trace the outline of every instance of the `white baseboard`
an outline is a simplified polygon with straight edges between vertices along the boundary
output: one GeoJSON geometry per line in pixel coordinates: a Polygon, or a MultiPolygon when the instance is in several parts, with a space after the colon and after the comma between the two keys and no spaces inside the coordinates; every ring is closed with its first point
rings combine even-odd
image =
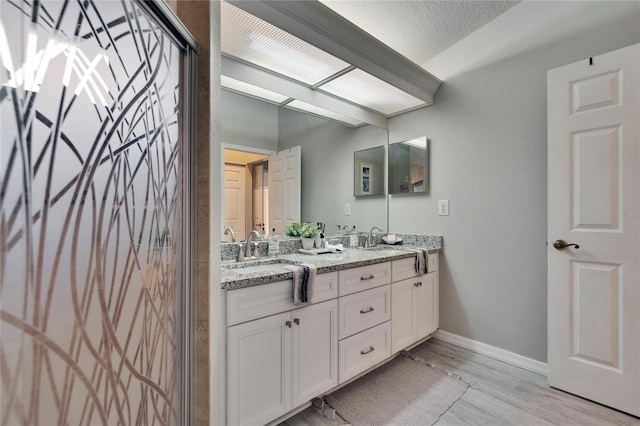
{"type": "Polygon", "coordinates": [[[542,375],[547,376],[548,368],[547,363],[539,361],[499,348],[442,330],[438,330],[434,333],[433,337],[441,341],[455,345],[469,350],[530,371],[542,375]]]}

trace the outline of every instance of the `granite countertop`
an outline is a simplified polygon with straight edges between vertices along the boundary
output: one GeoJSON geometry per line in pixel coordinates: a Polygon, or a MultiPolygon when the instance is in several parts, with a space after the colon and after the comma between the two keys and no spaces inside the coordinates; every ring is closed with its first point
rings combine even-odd
{"type": "MultiPolygon", "coordinates": [[[[411,257],[415,257],[416,253],[406,249],[413,248],[406,246],[379,246],[382,248],[376,250],[356,249],[347,248],[341,253],[328,253],[315,255],[295,254],[282,255],[275,258],[263,258],[258,262],[254,261],[246,263],[253,266],[242,268],[243,264],[235,262],[222,262],[221,288],[228,290],[254,286],[293,278],[292,272],[283,268],[287,265],[303,263],[315,266],[318,274],[353,268],[363,266],[411,257]]],[[[428,252],[437,252],[441,249],[430,246],[428,252]]]]}

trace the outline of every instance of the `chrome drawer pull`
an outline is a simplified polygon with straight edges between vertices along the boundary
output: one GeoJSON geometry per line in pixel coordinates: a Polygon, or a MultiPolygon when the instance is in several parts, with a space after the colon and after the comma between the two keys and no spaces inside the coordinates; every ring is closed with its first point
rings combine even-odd
{"type": "Polygon", "coordinates": [[[369,309],[365,311],[366,310],[360,310],[360,313],[363,314],[369,313],[374,311],[375,310],[374,307],[369,307],[369,309]]]}
{"type": "Polygon", "coordinates": [[[370,280],[375,278],[375,276],[374,275],[370,275],[367,277],[362,277],[360,278],[362,282],[363,281],[370,280]]]}
{"type": "Polygon", "coordinates": [[[372,346],[371,345],[369,349],[365,351],[361,351],[361,355],[365,355],[370,353],[374,351],[376,349],[372,346]]]}

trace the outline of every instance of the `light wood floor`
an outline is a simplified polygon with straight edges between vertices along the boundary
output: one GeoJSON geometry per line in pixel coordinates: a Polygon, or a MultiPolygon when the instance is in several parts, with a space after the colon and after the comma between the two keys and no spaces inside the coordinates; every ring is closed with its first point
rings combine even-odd
{"type": "MultiPolygon", "coordinates": [[[[416,362],[427,364],[469,384],[469,388],[439,419],[436,426],[481,425],[525,425],[600,426],[615,425],[640,426],[640,419],[619,412],[567,393],[548,387],[545,377],[437,340],[432,339],[409,351],[416,362]]],[[[347,424],[339,416],[333,419],[324,417],[317,408],[311,407],[284,422],[280,426],[335,426],[347,424]]],[[[332,411],[325,408],[325,414],[332,411]]]]}

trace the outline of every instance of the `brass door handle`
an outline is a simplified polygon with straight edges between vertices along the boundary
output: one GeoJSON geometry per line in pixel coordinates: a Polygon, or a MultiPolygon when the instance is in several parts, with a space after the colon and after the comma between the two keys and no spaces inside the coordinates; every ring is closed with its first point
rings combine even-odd
{"type": "Polygon", "coordinates": [[[555,241],[554,240],[553,247],[556,249],[560,250],[574,245],[575,249],[579,249],[581,247],[577,244],[573,243],[568,243],[568,242],[564,240],[559,239],[555,241]]]}

